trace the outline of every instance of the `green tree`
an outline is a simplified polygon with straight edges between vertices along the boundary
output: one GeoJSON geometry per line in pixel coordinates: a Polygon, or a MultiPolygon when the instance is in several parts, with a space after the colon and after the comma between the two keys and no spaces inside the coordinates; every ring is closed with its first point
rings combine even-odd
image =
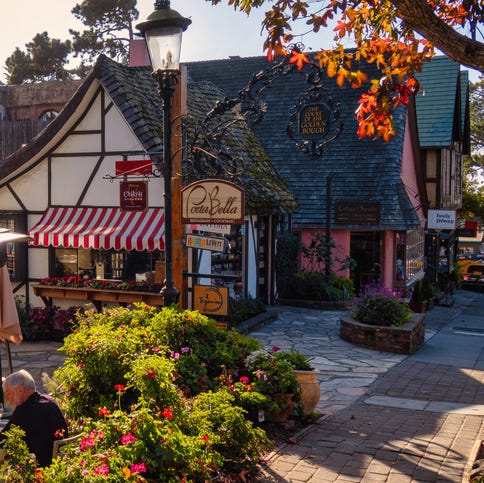
{"type": "Polygon", "coordinates": [[[26,50],[16,49],[6,62],[7,84],[20,84],[26,82],[38,82],[46,80],[63,80],[75,77],[82,77],[86,74],[95,58],[102,53],[121,62],[126,62],[128,58],[129,44],[133,37],[133,23],[138,19],[139,13],[136,8],[137,0],[85,0],[75,5],[70,12],[86,26],[86,30],[82,31],[68,30],[73,40],[50,39],[47,31],[36,35],[31,42],[25,45],[26,50]],[[67,69],[71,55],[80,59],[79,65],[71,69],[67,69]]]}
{"type": "Polygon", "coordinates": [[[463,207],[458,213],[461,220],[476,217],[484,221],[484,187],[483,183],[484,175],[484,77],[481,77],[479,82],[471,84],[470,91],[470,119],[471,141],[471,156],[464,157],[463,207]]]}
{"type": "Polygon", "coordinates": [[[133,38],[133,22],[138,19],[139,13],[136,8],[137,0],[84,0],[73,8],[71,12],[88,28],[81,32],[70,29],[69,32],[72,37],[72,45],[74,56],[81,58],[83,64],[90,63],[102,53],[121,62],[127,62],[129,51],[129,43],[133,38]]]}
{"type": "Polygon", "coordinates": [[[71,47],[70,41],[62,41],[58,39],[51,39],[46,31],[35,36],[32,41],[26,44],[26,53],[17,48],[11,56],[6,60],[7,80],[7,84],[20,84],[26,82],[38,82],[48,80],[65,80],[71,78],[71,72],[66,69],[67,59],[70,53],[71,47]]]}
{"type": "MultiPolygon", "coordinates": [[[[347,82],[354,86],[368,85],[368,90],[360,99],[356,114],[359,125],[358,133],[359,137],[382,138],[388,141],[395,133],[393,127],[393,112],[401,104],[407,104],[409,96],[418,92],[419,86],[413,74],[420,71],[424,62],[431,59],[437,48],[459,63],[484,72],[484,44],[482,40],[482,27],[484,23],[484,4],[481,0],[226,0],[207,0],[214,4],[225,3],[247,14],[254,8],[267,7],[262,25],[267,34],[264,46],[270,60],[278,54],[285,54],[288,45],[293,43],[300,35],[293,33],[293,27],[300,26],[303,32],[316,32],[334,25],[334,43],[332,48],[318,52],[315,57],[331,78],[335,77],[340,86],[347,82]],[[380,78],[369,79],[359,68],[362,59],[377,66],[381,74],[380,78]],[[349,41],[357,48],[351,51],[344,49],[349,41]]],[[[301,67],[308,61],[304,53],[293,51],[292,61],[301,67]]]]}

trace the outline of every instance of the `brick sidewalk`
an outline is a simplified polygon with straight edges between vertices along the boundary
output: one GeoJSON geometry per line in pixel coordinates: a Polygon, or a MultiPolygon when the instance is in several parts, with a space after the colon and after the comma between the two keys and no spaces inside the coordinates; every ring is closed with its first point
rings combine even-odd
{"type": "Polygon", "coordinates": [[[436,401],[459,402],[469,404],[483,404],[483,371],[462,372],[458,369],[437,364],[413,362],[407,359],[390,371],[370,388],[370,393],[364,396],[354,404],[338,413],[323,419],[294,445],[285,445],[263,468],[264,477],[260,481],[328,483],[335,482],[366,482],[371,483],[383,481],[393,483],[418,482],[461,482],[476,440],[484,439],[484,426],[482,415],[461,414],[454,412],[437,412],[370,405],[365,402],[369,395],[387,395],[436,401]]]}

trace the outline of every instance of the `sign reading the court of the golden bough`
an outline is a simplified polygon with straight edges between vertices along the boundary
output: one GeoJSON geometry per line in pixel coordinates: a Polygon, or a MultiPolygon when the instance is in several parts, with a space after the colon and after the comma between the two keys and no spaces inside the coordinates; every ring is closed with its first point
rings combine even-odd
{"type": "Polygon", "coordinates": [[[182,205],[181,222],[188,224],[194,223],[217,224],[243,224],[244,212],[244,193],[243,189],[230,182],[223,180],[210,179],[194,182],[182,189],[181,194],[182,197],[181,202],[182,205]]]}

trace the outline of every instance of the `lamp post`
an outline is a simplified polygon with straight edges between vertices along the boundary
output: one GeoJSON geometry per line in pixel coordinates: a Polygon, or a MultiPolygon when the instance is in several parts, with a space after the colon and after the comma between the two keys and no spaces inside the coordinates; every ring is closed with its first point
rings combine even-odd
{"type": "Polygon", "coordinates": [[[164,306],[169,306],[177,302],[179,293],[175,287],[173,279],[172,225],[172,164],[171,143],[172,139],[171,116],[172,99],[175,91],[179,74],[179,65],[182,37],[183,33],[191,23],[190,19],[182,17],[178,12],[170,8],[170,0],[157,0],[154,6],[155,10],[142,22],[136,26],[146,41],[153,71],[152,75],[157,83],[159,93],[163,103],[163,162],[164,192],[165,226],[165,283],[161,292],[164,299],[164,306]]]}

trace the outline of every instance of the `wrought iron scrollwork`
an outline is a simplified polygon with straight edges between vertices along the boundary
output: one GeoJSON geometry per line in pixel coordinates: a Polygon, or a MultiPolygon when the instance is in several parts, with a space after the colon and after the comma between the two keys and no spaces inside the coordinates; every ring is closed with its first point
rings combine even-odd
{"type": "Polygon", "coordinates": [[[211,177],[219,177],[233,179],[242,174],[247,167],[247,162],[238,154],[236,146],[230,146],[230,132],[239,122],[246,122],[249,126],[259,124],[263,120],[268,108],[264,95],[274,81],[291,73],[297,73],[303,76],[309,88],[300,95],[297,105],[293,106],[286,130],[287,135],[295,142],[296,148],[311,156],[321,156],[329,143],[338,137],[344,126],[339,117],[339,104],[334,104],[330,93],[323,85],[325,77],[318,64],[310,59],[300,71],[295,63],[290,62],[293,52],[301,52],[305,49],[301,43],[289,47],[289,54],[272,66],[253,75],[247,86],[240,90],[237,96],[218,100],[202,121],[197,125],[191,127],[190,138],[191,149],[184,166],[184,175],[190,180],[211,177]],[[304,109],[316,104],[325,117],[324,132],[311,133],[307,135],[299,129],[301,122],[300,116],[304,109]]]}

